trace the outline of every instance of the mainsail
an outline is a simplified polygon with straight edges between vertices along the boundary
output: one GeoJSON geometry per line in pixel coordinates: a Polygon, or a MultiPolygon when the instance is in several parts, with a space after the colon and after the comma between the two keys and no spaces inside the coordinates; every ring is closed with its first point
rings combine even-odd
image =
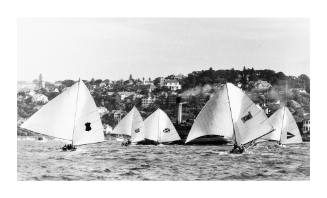
{"type": "Polygon", "coordinates": [[[202,109],[196,118],[192,126],[187,138],[186,143],[200,137],[208,135],[218,135],[223,136],[227,138],[232,138],[234,133],[233,128],[233,124],[230,109],[228,95],[226,86],[222,86],[218,89],[217,93],[212,96],[202,109]]]}
{"type": "Polygon", "coordinates": [[[269,134],[262,137],[262,139],[267,140],[271,140],[278,141],[283,144],[300,143],[302,142],[302,138],[296,122],[291,113],[287,107],[282,107],[269,117],[269,120],[276,130],[273,132],[269,134]]]}
{"type": "Polygon", "coordinates": [[[72,141],[72,144],[79,145],[99,142],[104,141],[103,127],[101,121],[96,105],[88,89],[83,82],[80,80],[62,93],[50,101],[34,114],[25,122],[20,126],[23,128],[42,134],[65,140],[72,141]]]}
{"type": "Polygon", "coordinates": [[[145,138],[151,140],[158,142],[170,142],[180,140],[180,138],[174,126],[169,118],[165,112],[160,109],[158,109],[148,117],[144,122],[144,130],[145,138]]]}
{"type": "Polygon", "coordinates": [[[144,140],[144,123],[142,118],[139,112],[136,107],[133,107],[131,111],[122,119],[114,129],[112,133],[113,134],[118,134],[131,136],[131,141],[134,142],[138,142],[144,140]]]}
{"type": "Polygon", "coordinates": [[[245,144],[273,131],[273,128],[263,111],[259,109],[243,91],[230,83],[227,84],[219,88],[216,94],[212,96],[203,109],[201,110],[194,123],[187,138],[186,143],[191,141],[199,137],[207,135],[218,135],[223,136],[226,138],[231,138],[238,144],[245,144]]]}

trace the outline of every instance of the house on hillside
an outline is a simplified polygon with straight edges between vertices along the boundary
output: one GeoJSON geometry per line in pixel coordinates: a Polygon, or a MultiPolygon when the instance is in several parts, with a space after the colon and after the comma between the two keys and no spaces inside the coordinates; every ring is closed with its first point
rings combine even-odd
{"type": "Polygon", "coordinates": [[[123,100],[126,98],[135,94],[135,92],[128,92],[124,91],[126,92],[118,92],[118,95],[120,95],[122,101],[123,100]]]}
{"type": "Polygon", "coordinates": [[[126,116],[126,112],[122,110],[113,110],[112,109],[111,114],[113,114],[114,120],[119,122],[124,116],[125,114],[126,116]]]}
{"type": "Polygon", "coordinates": [[[310,114],[306,114],[308,115],[305,115],[302,124],[303,122],[302,128],[303,134],[310,133],[310,114]]]}
{"type": "Polygon", "coordinates": [[[146,80],[143,79],[143,85],[154,85],[153,81],[149,78],[150,79],[146,80]]]}
{"type": "Polygon", "coordinates": [[[47,95],[46,97],[45,95],[36,93],[36,95],[35,93],[32,97],[32,100],[37,103],[46,104],[48,101],[47,95]]]}
{"type": "Polygon", "coordinates": [[[174,79],[166,79],[164,83],[164,86],[168,87],[170,90],[175,91],[181,89],[181,86],[178,80],[174,79]]]}
{"type": "Polygon", "coordinates": [[[142,107],[148,107],[148,106],[156,101],[156,98],[154,97],[149,96],[145,98],[142,98],[142,107]]]}

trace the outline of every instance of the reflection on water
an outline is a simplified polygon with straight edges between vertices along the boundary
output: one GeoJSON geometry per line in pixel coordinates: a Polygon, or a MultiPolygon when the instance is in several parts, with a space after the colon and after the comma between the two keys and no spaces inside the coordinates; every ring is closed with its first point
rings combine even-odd
{"type": "Polygon", "coordinates": [[[56,140],[38,141],[23,138],[18,140],[18,151],[17,155],[18,159],[17,179],[20,180],[309,180],[310,176],[310,147],[309,143],[305,143],[297,145],[290,145],[285,148],[281,148],[271,143],[265,143],[252,148],[242,155],[232,155],[227,152],[232,148],[229,146],[190,146],[176,145],[164,146],[142,145],[134,145],[127,147],[120,146],[120,142],[113,140],[97,144],[79,146],[76,152],[63,152],[59,150],[64,144],[56,140]]]}

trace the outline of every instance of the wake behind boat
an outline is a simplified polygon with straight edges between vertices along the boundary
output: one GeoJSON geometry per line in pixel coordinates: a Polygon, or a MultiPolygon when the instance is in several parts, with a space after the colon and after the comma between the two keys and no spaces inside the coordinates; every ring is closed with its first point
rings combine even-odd
{"type": "Polygon", "coordinates": [[[88,89],[83,82],[80,80],[65,91],[50,101],[21,125],[22,128],[42,134],[71,142],[72,143],[63,148],[63,150],[74,150],[79,145],[94,143],[105,141],[101,120],[95,103],[88,89]]]}

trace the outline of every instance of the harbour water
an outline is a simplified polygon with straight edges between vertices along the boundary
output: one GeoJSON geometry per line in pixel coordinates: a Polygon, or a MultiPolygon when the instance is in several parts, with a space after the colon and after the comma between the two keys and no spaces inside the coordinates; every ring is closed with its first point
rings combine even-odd
{"type": "Polygon", "coordinates": [[[127,147],[123,147],[115,140],[111,140],[101,143],[80,146],[75,152],[63,152],[59,149],[65,144],[56,140],[50,140],[38,141],[30,137],[18,137],[17,146],[17,180],[310,180],[310,143],[305,143],[294,145],[289,145],[284,148],[278,146],[274,143],[261,143],[256,146],[251,148],[241,155],[229,154],[230,146],[208,146],[162,145],[157,146],[151,145],[132,145],[127,147]]]}

